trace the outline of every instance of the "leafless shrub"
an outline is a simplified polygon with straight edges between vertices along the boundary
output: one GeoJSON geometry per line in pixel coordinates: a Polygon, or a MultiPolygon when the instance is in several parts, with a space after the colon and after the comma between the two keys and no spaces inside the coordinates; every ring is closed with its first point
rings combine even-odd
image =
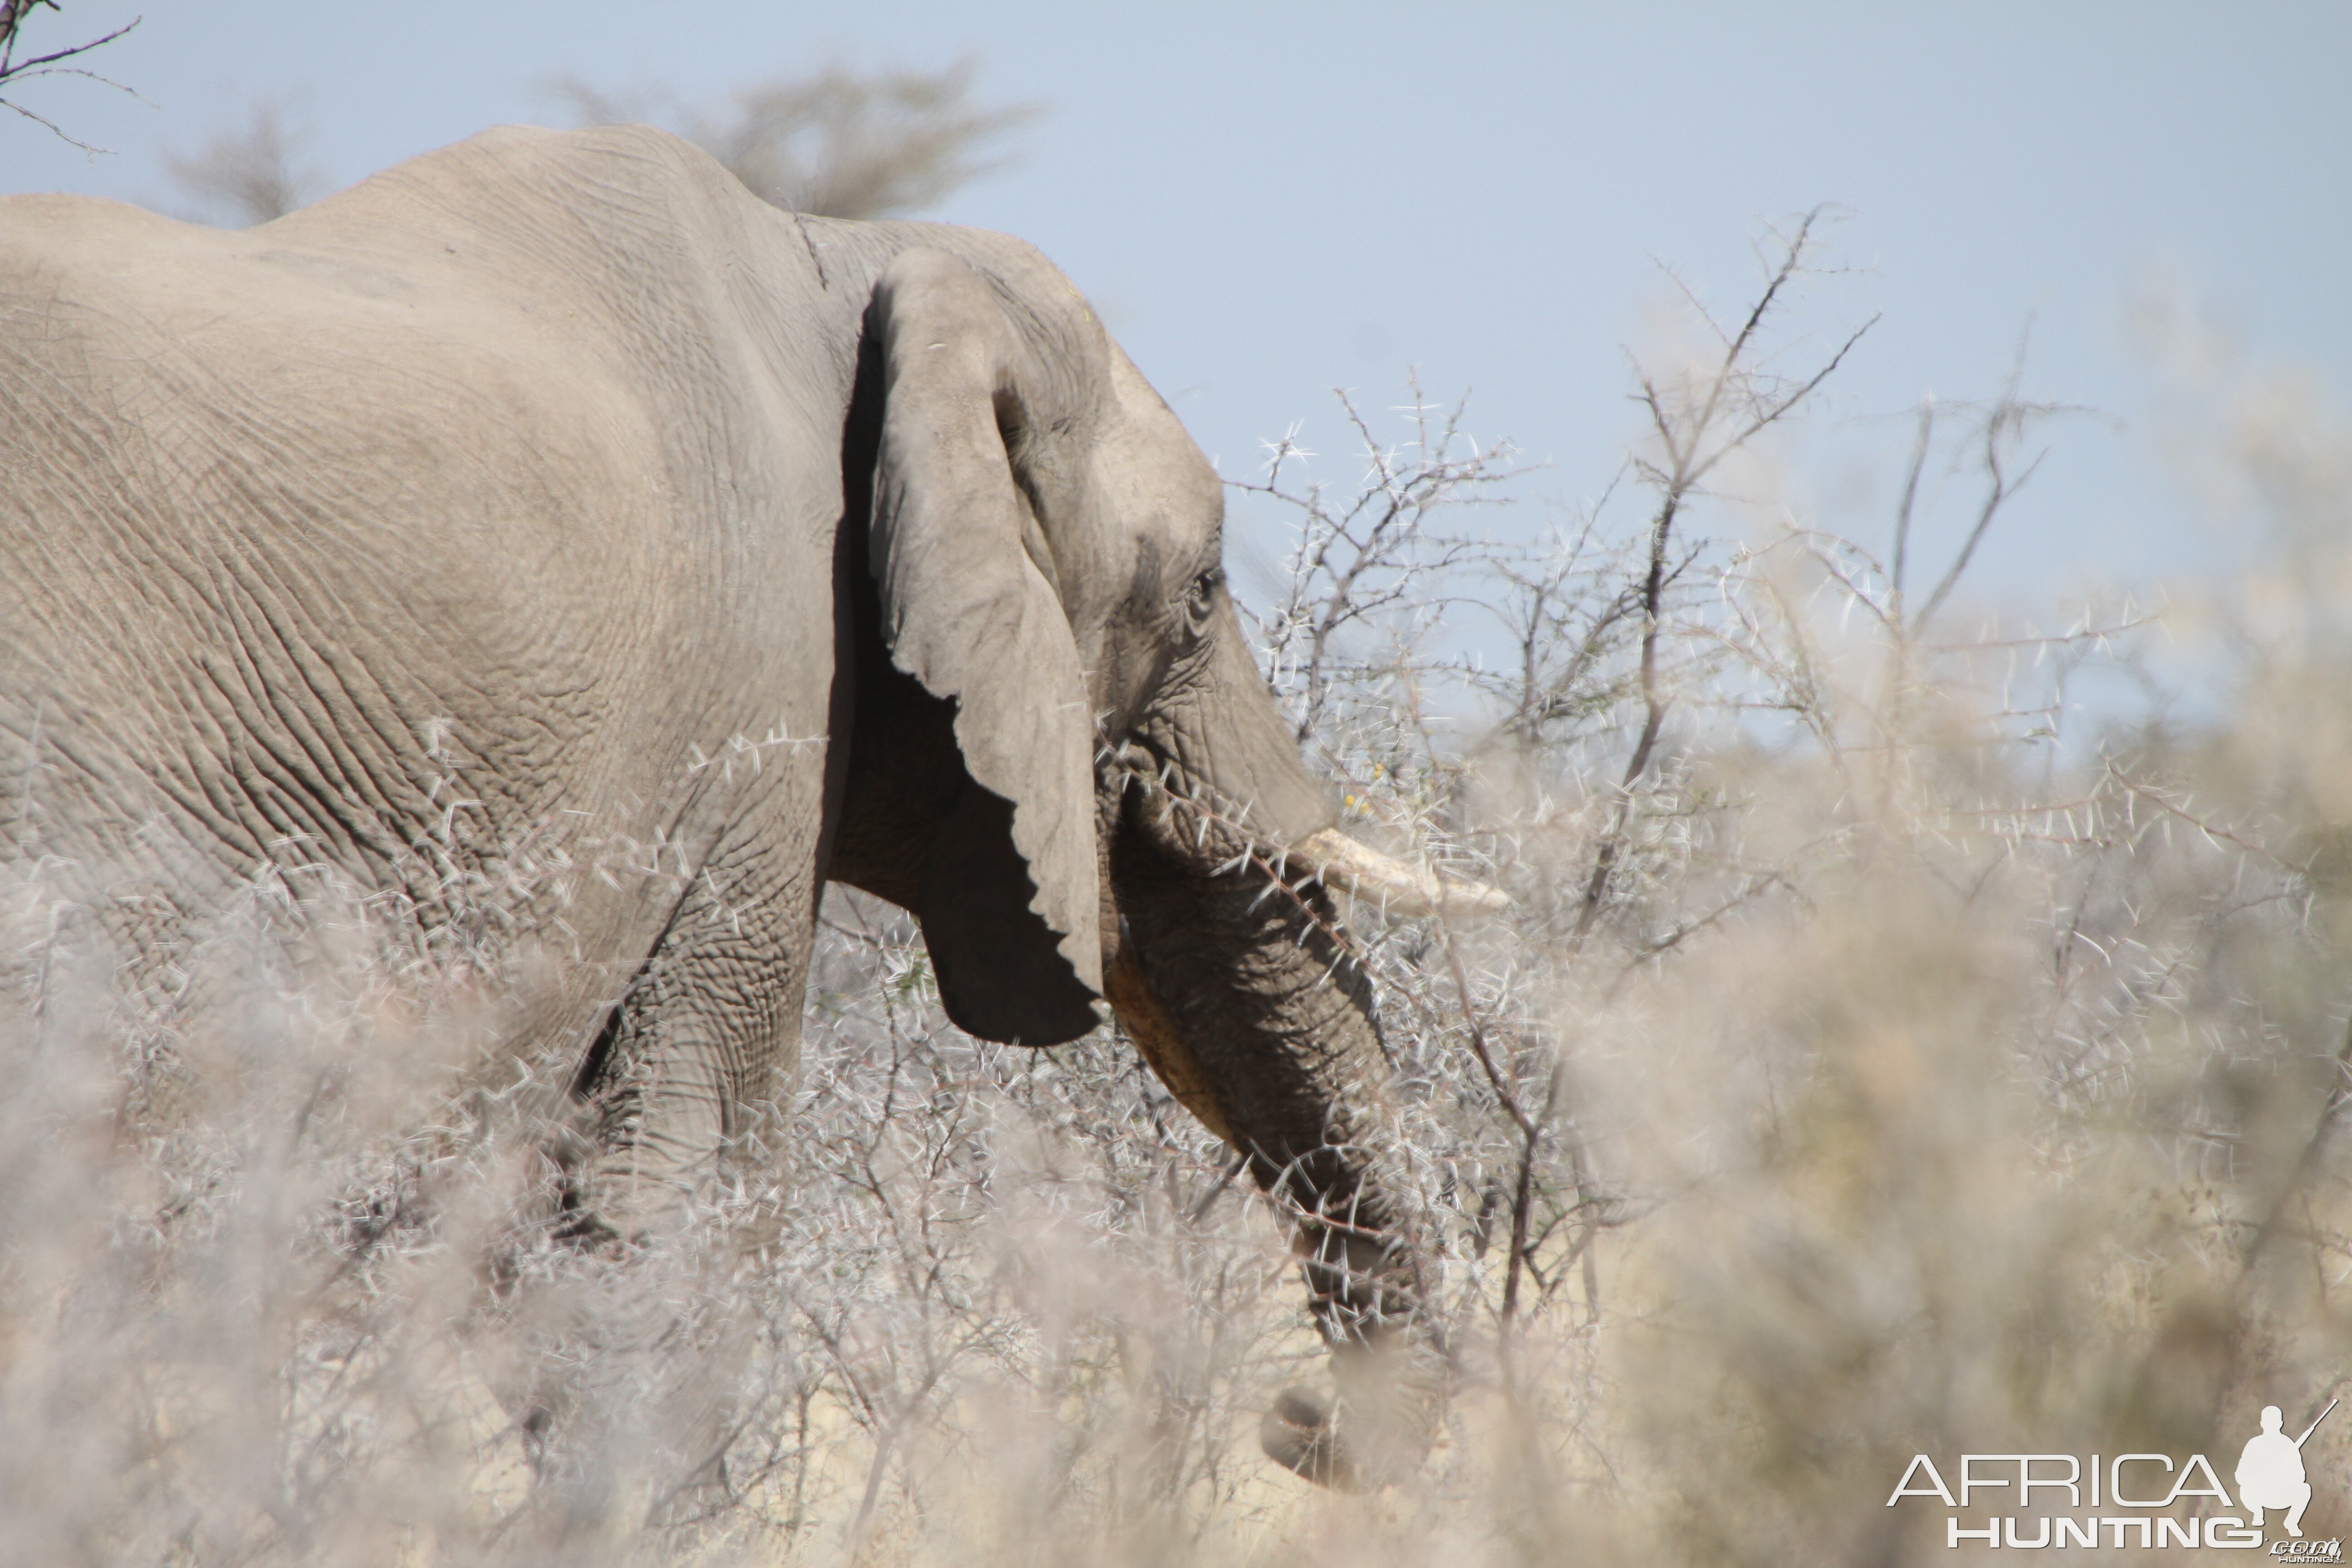
{"type": "Polygon", "coordinates": [[[583,125],[658,120],[710,153],[760,198],[787,210],[842,218],[864,219],[902,215],[934,205],[960,186],[1012,161],[1005,155],[985,156],[984,150],[1037,114],[1035,105],[978,108],[971,98],[976,62],[969,58],[940,72],[898,71],[866,76],[836,66],[803,77],[782,78],[736,92],[730,113],[718,114],[660,91],[619,96],[571,78],[557,79],[551,87],[583,125]]]}
{"type": "MultiPolygon", "coordinates": [[[[1376,441],[1351,501],[1279,484],[1291,443],[1255,490],[1296,509],[1295,589],[1266,626],[1280,689],[1288,658],[1318,668],[1315,689],[1289,691],[1313,750],[1339,773],[1350,810],[1440,860],[1491,868],[1519,897],[1511,930],[1402,927],[1376,947],[1400,1065],[1453,1113],[1413,1121],[1414,1150],[1479,1178],[1431,1184],[1433,1233],[1508,1242],[1484,1288],[1450,1303],[1468,1394],[1488,1377],[1526,1436],[1524,1499],[1602,1489],[1601,1520],[1673,1521],[1700,1559],[1882,1558],[1935,1545],[1878,1510],[1907,1456],[2029,1429],[2049,1451],[2136,1443],[2186,1453],[2251,1417],[2256,1386],[2326,1403],[2311,1345],[2333,1320],[2322,1259],[2345,1246],[2328,1159],[2344,1064],[2304,894],[2311,864],[2272,832],[2194,805],[2186,781],[2148,777],[2155,729],[2064,742],[2070,681],[2089,664],[2127,665],[2147,616],[2128,603],[2090,607],[2056,632],[1988,616],[1973,633],[1945,632],[1971,556],[2038,460],[2024,443],[2062,409],[2020,397],[1921,409],[1886,563],[1859,542],[1710,494],[1706,480],[1800,408],[1860,334],[1843,334],[1795,373],[1775,373],[1777,313],[1811,278],[1811,218],[1771,242],[1754,302],[1681,373],[1635,366],[1654,444],[1628,465],[1651,503],[1642,528],[1612,532],[1603,503],[1531,550],[1445,531],[1376,441]],[[1978,484],[1958,544],[1907,604],[1923,473],[1938,461],[1978,484]],[[2250,952],[2308,952],[2292,983],[2309,1021],[2276,1035],[2282,976],[2238,967],[2250,952]],[[1511,658],[1483,664],[1442,640],[1469,606],[1500,621],[1511,658]],[[2305,1271],[2282,1298],[2266,1249],[2292,1234],[2305,1271]],[[1374,538],[1386,545],[1403,600],[1357,564],[1374,538]],[[1746,537],[1709,541],[1686,530],[1701,501],[1746,537]],[[1366,656],[1334,660],[1318,631],[1345,626],[1366,656]],[[1538,1378],[1515,1373],[1513,1345],[1549,1346],[1538,1378]]],[[[2343,489],[2326,441],[2302,437],[2284,513],[2299,519],[2343,489]]],[[[1543,1501],[1521,1521],[1563,1557],[1591,1544],[1595,1520],[1543,1501]]],[[[1428,433],[1455,428],[1413,408],[1412,476],[1435,479],[1428,433]]],[[[2265,710],[2293,682],[2273,667],[2258,677],[2265,710]]],[[[2273,757],[2311,744],[2264,730],[2273,757]]]]}

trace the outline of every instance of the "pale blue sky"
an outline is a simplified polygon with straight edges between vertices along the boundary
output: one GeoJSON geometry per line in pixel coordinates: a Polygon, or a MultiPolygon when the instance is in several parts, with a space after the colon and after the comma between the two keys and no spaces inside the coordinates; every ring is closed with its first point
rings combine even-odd
{"type": "MultiPolygon", "coordinates": [[[[1833,237],[1849,272],[1813,291],[1801,317],[1825,335],[1885,312],[1838,382],[1831,422],[1791,456],[1796,487],[1862,536],[1878,529],[1906,426],[1889,419],[1929,389],[1948,399],[1990,395],[2032,316],[2027,395],[2095,406],[2109,416],[2053,431],[2055,453],[1985,552],[1985,584],[2000,591],[2152,579],[2211,560],[2157,439],[2158,374],[2125,324],[2126,300],[2165,277],[2231,324],[2254,357],[2307,363],[2339,400],[2351,384],[2352,5],[2165,4],[1621,5],[924,4],[425,3],[391,6],[256,0],[233,6],[148,5],[144,25],[92,63],[141,91],[152,108],[78,81],[39,83],[25,100],[116,155],[91,161],[22,121],[0,124],[0,189],[70,189],[151,201],[169,197],[160,152],[197,145],[247,94],[304,94],[317,159],[341,184],[489,124],[548,114],[541,81],[562,70],[614,88],[662,83],[693,97],[823,63],[936,66],[977,51],[983,99],[1042,102],[1019,166],[969,187],[934,216],[1004,229],[1034,240],[1077,280],[1229,476],[1251,471],[1263,441],[1300,420],[1326,479],[1354,477],[1328,389],[1351,384],[1377,409],[1396,404],[1408,363],[1435,395],[1471,394],[1472,426],[1554,465],[1528,491],[1574,499],[1598,491],[1637,429],[1620,344],[1641,338],[1666,294],[1660,260],[1727,308],[1746,296],[1757,224],[1831,202],[1852,213],[1833,237]]],[[[141,5],[70,0],[63,16],[37,17],[37,43],[103,28],[141,5]]]]}

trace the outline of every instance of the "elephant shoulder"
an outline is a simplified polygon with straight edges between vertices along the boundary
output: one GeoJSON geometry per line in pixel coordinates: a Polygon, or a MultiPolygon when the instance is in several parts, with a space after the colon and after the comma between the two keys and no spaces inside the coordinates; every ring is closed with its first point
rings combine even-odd
{"type": "Polygon", "coordinates": [[[511,125],[489,129],[388,171],[397,183],[425,189],[456,190],[473,184],[505,195],[520,185],[572,202],[587,198],[623,207],[654,207],[674,221],[699,207],[732,208],[758,200],[710,154],[679,136],[647,125],[612,125],[569,131],[511,125]]]}
{"type": "Polygon", "coordinates": [[[218,246],[219,232],[178,221],[117,200],[76,195],[40,193],[0,196],[0,295],[52,291],[60,282],[163,247],[218,246]]]}
{"type": "Polygon", "coordinates": [[[280,247],[368,253],[402,270],[444,277],[447,291],[475,300],[594,321],[620,363],[657,366],[671,380],[680,354],[701,359],[689,376],[702,385],[740,380],[743,356],[782,351],[784,374],[805,378],[814,367],[828,401],[852,364],[862,298],[843,287],[798,217],[763,203],[706,152],[670,133],[642,125],[566,132],[502,126],[406,162],[275,225],[280,247]]]}
{"type": "Polygon", "coordinates": [[[0,243],[17,246],[104,233],[120,234],[185,229],[193,226],[125,203],[103,197],[60,193],[30,193],[0,195],[0,243]]]}
{"type": "Polygon", "coordinates": [[[707,266],[710,250],[728,247],[768,209],[709,153],[674,134],[649,126],[624,125],[566,132],[525,126],[498,126],[394,166],[280,222],[313,231],[442,237],[456,230],[506,243],[509,248],[557,264],[571,251],[625,252],[640,263],[677,260],[707,266]]]}

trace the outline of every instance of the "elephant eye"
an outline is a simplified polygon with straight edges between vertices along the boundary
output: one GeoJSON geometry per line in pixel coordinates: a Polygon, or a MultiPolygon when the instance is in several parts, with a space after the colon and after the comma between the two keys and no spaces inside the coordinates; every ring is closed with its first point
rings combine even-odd
{"type": "Polygon", "coordinates": [[[1222,571],[1212,569],[1198,575],[1188,587],[1186,597],[1186,613],[1196,630],[1204,625],[1213,608],[1215,591],[1222,580],[1222,571]]]}

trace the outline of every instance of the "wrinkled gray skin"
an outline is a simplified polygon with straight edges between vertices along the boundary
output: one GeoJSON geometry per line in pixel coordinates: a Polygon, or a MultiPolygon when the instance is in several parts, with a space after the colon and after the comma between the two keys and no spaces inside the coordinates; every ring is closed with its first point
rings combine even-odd
{"type": "MultiPolygon", "coordinates": [[[[319,863],[411,901],[420,931],[464,917],[509,955],[559,950],[575,962],[518,964],[502,1034],[513,1059],[574,1059],[583,1226],[628,1226],[646,1200],[709,1161],[793,1072],[815,907],[828,879],[870,890],[919,917],[950,1016],[981,1037],[1044,1047],[1085,1035],[1108,994],[1171,1089],[1300,1207],[1349,1221],[1299,1226],[1312,1300],[1351,1405],[1393,1407],[1396,1333],[1416,1267],[1373,1161],[1357,1149],[1384,1073],[1367,985],[1340,956],[1322,889],[1224,866],[1252,841],[1270,854],[1331,823],[1249,658],[1220,573],[1222,492],[1214,472],[1062,275],[1019,241],[947,226],[840,223],[774,213],[684,142],[639,128],[563,134],[503,129],[416,160],[259,230],[213,233],[101,201],[32,195],[0,204],[0,812],[10,847],[150,959],[267,864],[319,863]],[[598,821],[622,822],[666,875],[551,877],[536,847],[598,821]],[[174,908],[113,909],[105,889],[159,877],[174,908]],[[454,868],[493,895],[460,911],[446,890],[454,868]]],[[[1268,1451],[1317,1479],[1346,1481],[1358,1460],[1312,1403],[1286,1394],[1265,1423],[1268,1451]]]]}

